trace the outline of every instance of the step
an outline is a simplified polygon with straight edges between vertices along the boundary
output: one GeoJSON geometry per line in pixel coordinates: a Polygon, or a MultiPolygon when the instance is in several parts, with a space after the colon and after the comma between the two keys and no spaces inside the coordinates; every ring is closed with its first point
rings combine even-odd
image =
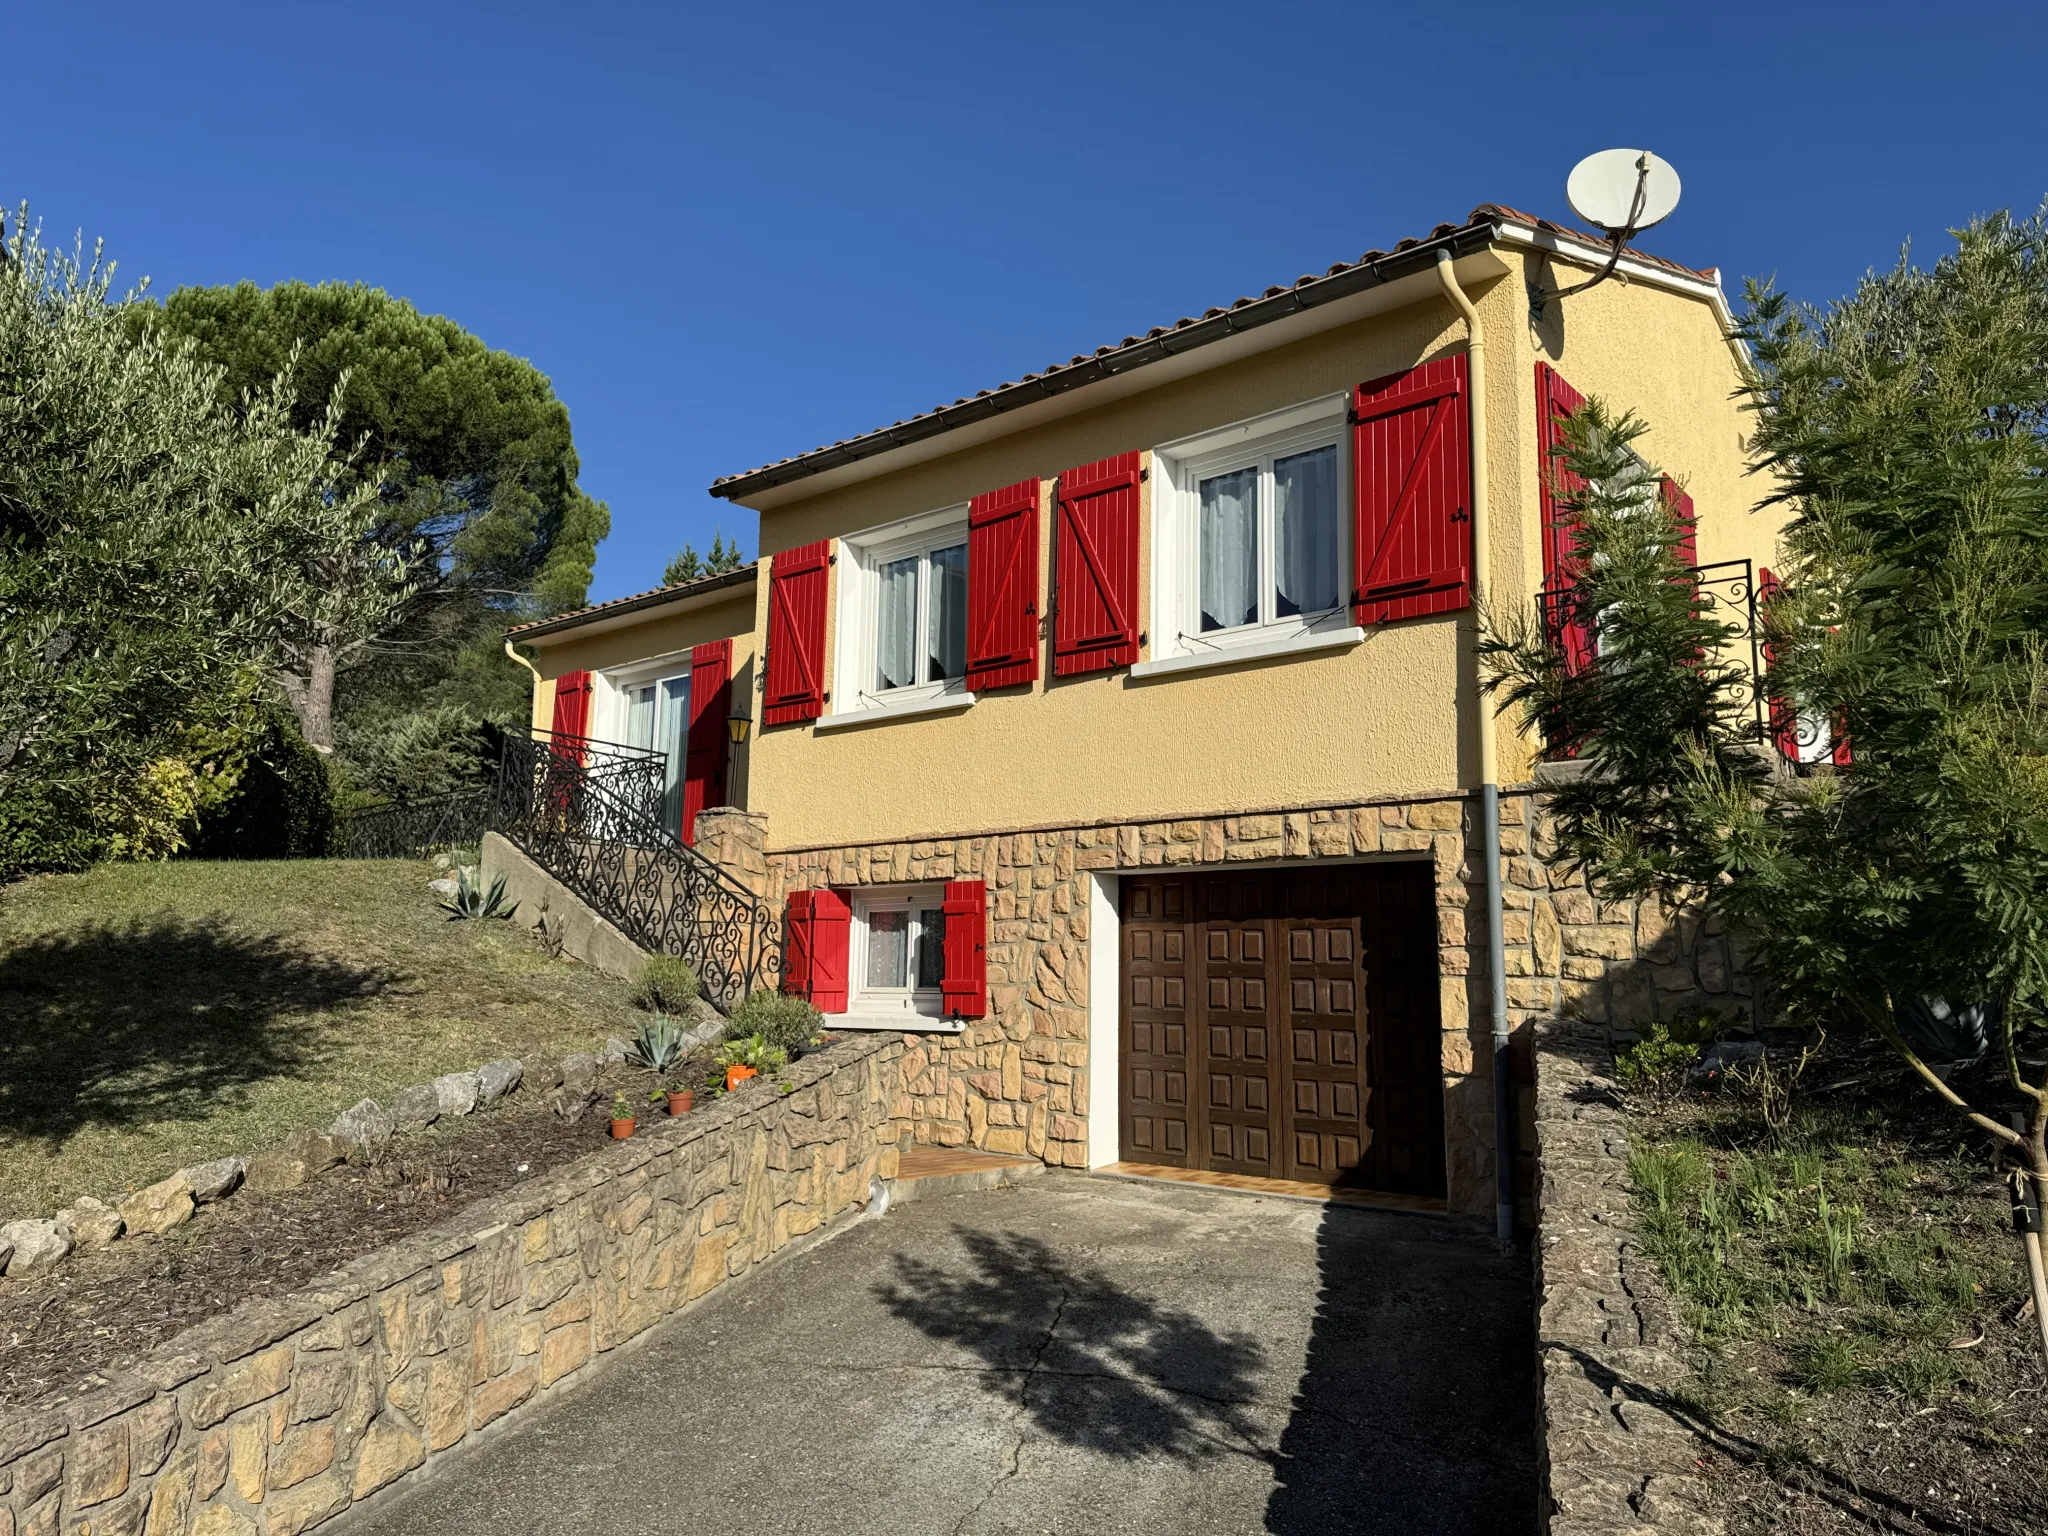
{"type": "Polygon", "coordinates": [[[891,1196],[892,1203],[949,1194],[1006,1187],[1043,1173],[1046,1165],[1035,1159],[985,1153],[971,1150],[921,1146],[901,1154],[891,1196]]]}

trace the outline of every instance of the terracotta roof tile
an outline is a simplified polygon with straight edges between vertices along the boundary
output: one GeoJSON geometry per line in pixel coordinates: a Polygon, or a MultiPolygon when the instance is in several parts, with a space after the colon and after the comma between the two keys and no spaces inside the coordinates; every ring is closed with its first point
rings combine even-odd
{"type": "Polygon", "coordinates": [[[736,570],[699,577],[686,582],[658,587],[516,626],[505,632],[508,639],[539,630],[567,627],[622,609],[653,606],[724,586],[738,585],[741,580],[753,578],[757,573],[758,562],[750,562],[736,570]]]}
{"type": "MultiPolygon", "coordinates": [[[[1064,364],[1056,362],[1014,380],[891,424],[888,428],[843,439],[745,471],[717,478],[710,488],[713,495],[736,496],[755,488],[738,484],[830,454],[837,463],[847,456],[838,452],[899,431],[936,425],[933,419],[1025,386],[1043,383],[1068,370],[1104,360],[1195,325],[1223,318],[1249,306],[1294,294],[1433,242],[1445,241],[1478,227],[1506,222],[1522,223],[1545,233],[1596,246],[1607,245],[1607,239],[1500,204],[1486,203],[1475,208],[1465,224],[1438,223],[1426,237],[1400,239],[1391,252],[1371,248],[1354,261],[1334,263],[1321,274],[1305,274],[1288,287],[1272,286],[1257,298],[1240,297],[1227,307],[1210,307],[1200,317],[1184,316],[1168,326],[1153,326],[1141,336],[1127,335],[1121,343],[1099,347],[1092,353],[1076,353],[1064,364]]],[[[1630,248],[1631,259],[1697,280],[1719,282],[1715,269],[1695,269],[1630,248]]],[[[880,442],[866,452],[881,452],[889,445],[880,442]]]]}

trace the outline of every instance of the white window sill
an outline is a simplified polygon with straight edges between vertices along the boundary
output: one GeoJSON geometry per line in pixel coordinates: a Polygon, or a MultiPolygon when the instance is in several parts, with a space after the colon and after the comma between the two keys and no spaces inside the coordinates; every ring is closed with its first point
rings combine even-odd
{"type": "Polygon", "coordinates": [[[884,701],[860,709],[824,715],[813,722],[814,731],[826,731],[913,717],[961,711],[973,705],[977,696],[971,692],[953,691],[932,697],[900,701],[884,701]]]}
{"type": "Polygon", "coordinates": [[[843,1015],[825,1015],[825,1030],[874,1031],[912,1033],[964,1033],[968,1021],[911,1013],[865,1014],[851,1012],[843,1015]]]}
{"type": "Polygon", "coordinates": [[[1129,675],[1136,679],[1220,668],[1246,662],[1308,654],[1354,646],[1365,641],[1365,630],[1353,625],[1329,630],[1313,631],[1187,654],[1162,657],[1139,662],[1131,666],[1129,675]]]}

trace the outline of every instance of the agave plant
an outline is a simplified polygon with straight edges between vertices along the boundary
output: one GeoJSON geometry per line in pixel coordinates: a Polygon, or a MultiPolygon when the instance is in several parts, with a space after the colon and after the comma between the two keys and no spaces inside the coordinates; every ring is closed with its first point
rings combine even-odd
{"type": "Polygon", "coordinates": [[[495,878],[486,890],[479,882],[475,866],[464,865],[457,872],[457,885],[453,894],[443,898],[440,905],[451,914],[451,920],[486,918],[510,919],[517,910],[517,902],[507,903],[504,898],[506,877],[502,874],[495,878]]]}
{"type": "Polygon", "coordinates": [[[658,1074],[667,1074],[683,1056],[682,1028],[678,1020],[666,1014],[657,1013],[640,1024],[631,1047],[629,1059],[658,1074]]]}

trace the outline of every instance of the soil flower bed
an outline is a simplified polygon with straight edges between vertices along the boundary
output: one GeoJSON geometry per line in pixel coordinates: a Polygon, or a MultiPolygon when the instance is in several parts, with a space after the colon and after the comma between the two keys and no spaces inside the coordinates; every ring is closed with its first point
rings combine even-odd
{"type": "Polygon", "coordinates": [[[1697,1344],[1688,1410],[1706,1427],[1710,1485],[1732,1530],[2025,1533],[2048,1529],[2048,1382],[2028,1293],[2023,1250],[2009,1224],[2007,1196],[1988,1149],[1879,1050],[1826,1049],[1807,1063],[1787,1102],[1740,1070],[1715,1089],[1671,1077],[1633,1087],[1628,1096],[1632,1192],[1644,1243],[1682,1308],[1697,1344]]]}
{"type": "MultiPolygon", "coordinates": [[[[364,1253],[434,1224],[463,1206],[561,1166],[605,1145],[610,1132],[597,1104],[571,1120],[554,1113],[548,1093],[517,1094],[497,1108],[399,1136],[375,1162],[336,1166],[295,1189],[266,1194],[248,1193],[203,1209],[189,1222],[161,1236],[132,1238],[19,1279],[0,1279],[0,1348],[8,1367],[0,1376],[0,1403],[25,1403],[90,1371],[133,1356],[251,1298],[287,1294],[364,1253]]],[[[616,1090],[644,1100],[653,1079],[644,1070],[613,1065],[600,1070],[596,1090],[607,1101],[616,1090]]],[[[712,1071],[711,1057],[692,1057],[687,1069],[703,1077],[712,1071]]]]}

